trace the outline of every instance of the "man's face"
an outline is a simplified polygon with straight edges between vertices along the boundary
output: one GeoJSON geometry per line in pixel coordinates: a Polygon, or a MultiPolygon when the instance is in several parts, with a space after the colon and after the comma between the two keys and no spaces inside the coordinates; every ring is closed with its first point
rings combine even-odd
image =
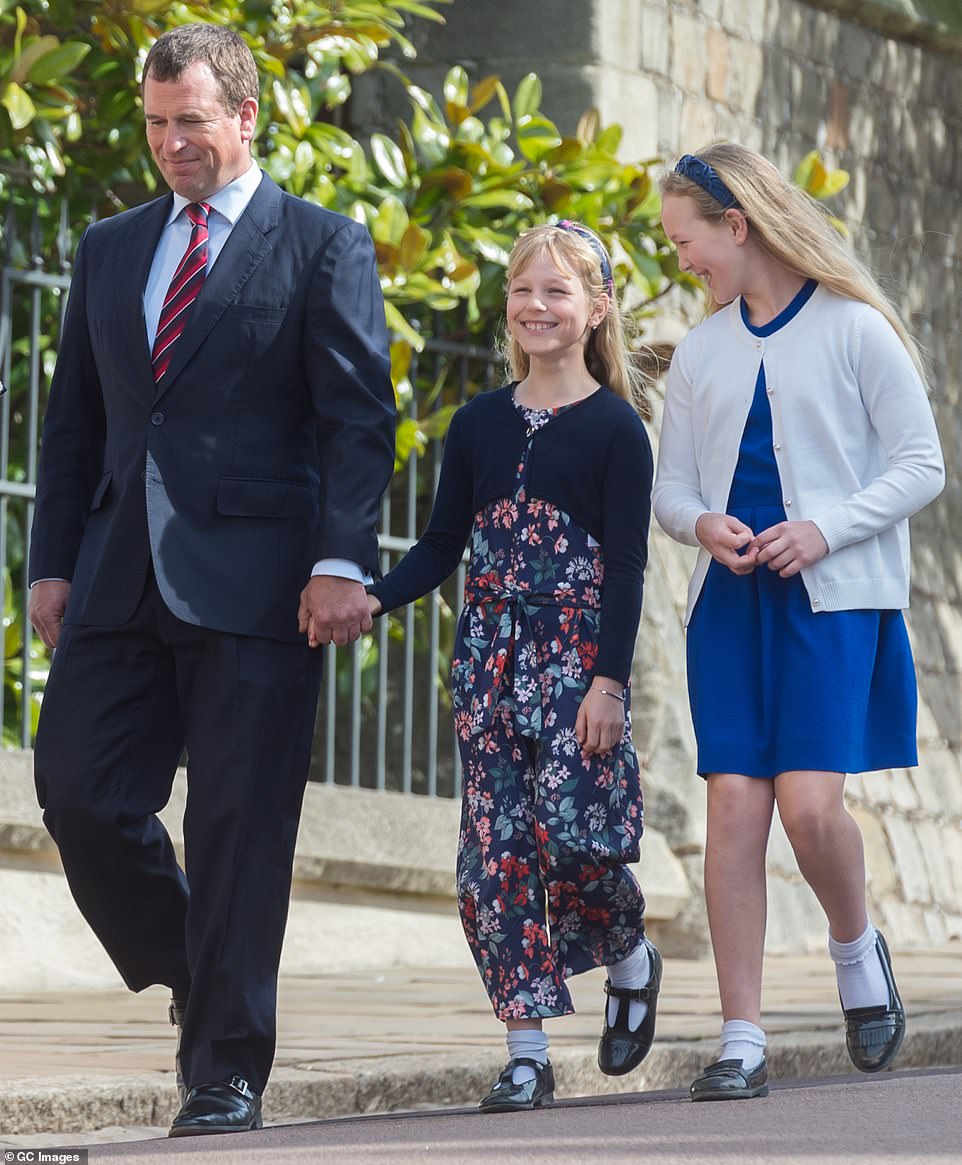
{"type": "Polygon", "coordinates": [[[250,143],[254,132],[258,106],[254,99],[246,99],[235,114],[230,114],[224,108],[216,79],[207,63],[197,61],[188,66],[177,80],[158,81],[148,74],[144,81],[143,96],[148,144],[158,168],[172,190],[194,202],[203,201],[247,171],[250,165],[250,143]]]}

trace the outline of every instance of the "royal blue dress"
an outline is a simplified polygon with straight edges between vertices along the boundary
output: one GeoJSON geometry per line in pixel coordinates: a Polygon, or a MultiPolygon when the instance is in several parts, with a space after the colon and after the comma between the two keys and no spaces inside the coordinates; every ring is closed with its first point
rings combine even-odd
{"type": "MultiPolygon", "coordinates": [[[[801,575],[784,579],[766,566],[740,577],[713,560],[689,625],[687,643],[689,693],[701,776],[720,771],[770,779],[783,772],[805,770],[851,773],[917,765],[916,723],[917,691],[912,655],[902,614],[899,610],[854,610],[813,613],[801,575]]],[[[773,442],[764,364],[760,366],[726,510],[758,533],[786,519],[773,442]]],[[[802,310],[818,284],[810,279],[787,308],[765,326],[752,327],[742,302],[742,323],[756,336],[769,337],[802,310]]]]}

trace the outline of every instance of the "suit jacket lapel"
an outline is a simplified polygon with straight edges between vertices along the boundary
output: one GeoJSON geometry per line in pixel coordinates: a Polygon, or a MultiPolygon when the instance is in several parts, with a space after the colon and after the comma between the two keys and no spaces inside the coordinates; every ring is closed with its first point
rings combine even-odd
{"type": "Polygon", "coordinates": [[[121,256],[120,261],[114,263],[117,319],[124,322],[118,330],[124,336],[129,354],[140,377],[146,377],[148,383],[153,383],[150,354],[145,322],[143,297],[154,255],[171,207],[171,195],[166,195],[146,205],[141,215],[132,215],[127,225],[127,231],[119,236],[117,241],[121,256]]]}
{"type": "Polygon", "coordinates": [[[270,233],[277,224],[282,193],[279,187],[265,174],[245,210],[232,229],[193,307],[191,316],[183,332],[175,344],[170,364],[156,392],[157,399],[166,393],[231,303],[235,302],[243,287],[271,248],[270,233]]]}

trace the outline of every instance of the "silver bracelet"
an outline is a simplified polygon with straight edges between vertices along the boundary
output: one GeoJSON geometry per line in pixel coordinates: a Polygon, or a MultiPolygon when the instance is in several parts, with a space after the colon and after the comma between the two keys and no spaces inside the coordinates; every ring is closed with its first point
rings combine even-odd
{"type": "Polygon", "coordinates": [[[592,687],[590,690],[609,696],[623,703],[624,701],[624,693],[620,694],[615,693],[604,688],[596,688],[592,687]]]}

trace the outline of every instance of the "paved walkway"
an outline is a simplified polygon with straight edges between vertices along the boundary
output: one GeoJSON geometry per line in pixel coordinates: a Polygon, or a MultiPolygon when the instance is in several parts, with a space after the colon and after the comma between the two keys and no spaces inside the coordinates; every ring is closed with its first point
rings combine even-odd
{"type": "MultiPolygon", "coordinates": [[[[504,1062],[502,1028],[493,1018],[473,966],[457,970],[403,969],[281,979],[279,1047],[264,1114],[275,1122],[361,1113],[473,1104],[504,1062]]],[[[163,1135],[176,1106],[172,1070],[174,1035],[166,1020],[167,994],[157,987],[135,996],[124,991],[0,994],[0,1147],[77,1144],[163,1135]]],[[[711,961],[666,961],[655,1048],[640,1070],[618,1081],[600,1075],[594,1060],[600,1026],[602,970],[571,981],[578,1015],[547,1023],[561,1097],[685,1087],[698,1067],[714,1056],[720,1019],[711,961]]],[[[782,1077],[849,1074],[831,961],[814,956],[769,958],[766,965],[764,1009],[772,1073],[782,1077]]],[[[898,981],[909,1015],[909,1032],[896,1068],[962,1064],[962,947],[893,953],[898,981]]]]}

